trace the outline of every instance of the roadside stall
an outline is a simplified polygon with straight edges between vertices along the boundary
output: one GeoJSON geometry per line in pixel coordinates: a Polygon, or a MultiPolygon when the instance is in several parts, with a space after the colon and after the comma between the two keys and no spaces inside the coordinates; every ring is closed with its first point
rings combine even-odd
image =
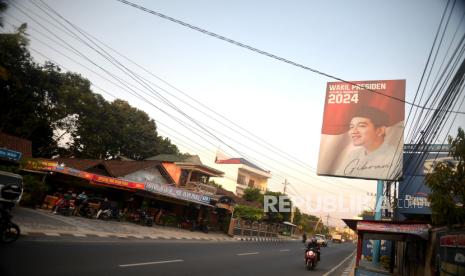
{"type": "Polygon", "coordinates": [[[345,224],[358,234],[356,261],[355,275],[424,275],[425,259],[425,253],[429,236],[430,225],[423,222],[402,222],[386,221],[364,220],[344,219],[345,224]],[[368,241],[380,240],[383,245],[390,241],[389,249],[385,253],[386,258],[383,262],[365,257],[363,254],[364,249],[363,246],[368,241]],[[414,267],[414,271],[410,269],[414,267]]]}

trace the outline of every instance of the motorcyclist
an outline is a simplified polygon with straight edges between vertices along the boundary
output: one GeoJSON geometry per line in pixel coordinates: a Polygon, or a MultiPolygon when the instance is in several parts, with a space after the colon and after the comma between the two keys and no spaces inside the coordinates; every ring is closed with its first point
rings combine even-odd
{"type": "Polygon", "coordinates": [[[75,202],[75,206],[74,215],[76,215],[80,214],[80,210],[85,204],[88,199],[88,198],[85,191],[82,191],[81,194],[78,195],[75,202]]]}
{"type": "Polygon", "coordinates": [[[101,213],[106,210],[109,209],[111,209],[111,202],[107,199],[109,198],[105,197],[103,202],[101,202],[99,210],[96,217],[99,218],[101,213]]]}
{"type": "Polygon", "coordinates": [[[303,233],[302,237],[302,241],[305,245],[307,238],[306,233],[303,233]]]}
{"type": "Polygon", "coordinates": [[[306,251],[312,250],[316,252],[317,256],[317,261],[320,261],[320,247],[318,243],[316,238],[312,237],[314,238],[311,238],[307,245],[306,251]]]}

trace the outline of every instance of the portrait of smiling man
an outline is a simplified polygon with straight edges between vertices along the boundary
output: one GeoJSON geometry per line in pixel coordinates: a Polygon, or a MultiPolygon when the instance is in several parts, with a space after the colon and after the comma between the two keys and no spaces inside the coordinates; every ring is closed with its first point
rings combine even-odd
{"type": "Polygon", "coordinates": [[[396,165],[396,159],[393,157],[396,152],[395,148],[386,142],[387,128],[389,125],[389,116],[383,111],[375,107],[369,106],[359,106],[351,115],[348,134],[354,149],[350,151],[339,169],[342,175],[351,177],[372,178],[375,176],[382,178],[390,178],[387,174],[397,173],[390,168],[396,165]]]}

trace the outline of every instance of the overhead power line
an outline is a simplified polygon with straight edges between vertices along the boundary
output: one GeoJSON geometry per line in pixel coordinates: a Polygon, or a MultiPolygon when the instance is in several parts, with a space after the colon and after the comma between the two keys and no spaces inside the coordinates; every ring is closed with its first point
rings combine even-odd
{"type": "MultiPolygon", "coordinates": [[[[130,87],[128,87],[125,85],[128,89],[130,87]]],[[[70,31],[69,28],[68,31],[70,31]]],[[[114,64],[115,66],[117,65],[115,64],[114,64]]],[[[88,43],[87,45],[89,46],[88,43]]],[[[101,67],[100,69],[102,69],[101,67]]],[[[324,188],[323,190],[325,190],[324,188]]],[[[68,21],[68,23],[69,23],[69,22],[68,21]]],[[[69,45],[68,44],[68,46],[69,46],[69,45]]],[[[118,63],[119,63],[119,62],[118,61],[118,63]]],[[[95,64],[94,63],[94,65],[95,65],[95,64]]],[[[107,73],[108,73],[108,72],[107,71],[107,73]]],[[[118,79],[118,81],[119,81],[119,80],[118,79]]],[[[131,88],[131,90],[132,90],[132,89],[131,88]]],[[[223,143],[224,143],[224,142],[223,141],[223,143]]]]}
{"type": "MultiPolygon", "coordinates": [[[[378,91],[366,88],[357,84],[318,70],[310,67],[290,60],[270,53],[251,46],[226,37],[207,30],[174,18],[128,1],[124,0],[115,0],[122,3],[159,17],[181,25],[188,28],[192,29],[235,45],[249,50],[269,57],[286,63],[315,73],[338,81],[350,84],[359,88],[363,91],[367,91],[375,93],[392,99],[398,101],[403,102],[415,107],[423,109],[436,111],[437,109],[425,106],[418,105],[413,102],[410,102],[403,99],[382,93],[378,91]]],[[[454,113],[465,114],[465,112],[460,111],[440,110],[443,111],[452,112],[454,113]]]]}

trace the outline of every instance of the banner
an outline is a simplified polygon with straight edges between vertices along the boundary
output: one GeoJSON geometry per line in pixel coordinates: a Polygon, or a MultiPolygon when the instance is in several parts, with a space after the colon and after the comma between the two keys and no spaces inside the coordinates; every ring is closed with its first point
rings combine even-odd
{"type": "Polygon", "coordinates": [[[382,81],[351,81],[351,84],[343,82],[328,82],[327,87],[321,137],[319,159],[317,173],[321,175],[337,176],[341,177],[384,180],[397,180],[402,174],[402,165],[404,118],[405,80],[386,80],[382,81]]]}
{"type": "Polygon", "coordinates": [[[150,192],[168,196],[179,199],[184,200],[210,205],[211,197],[207,195],[197,193],[187,190],[173,186],[165,184],[157,183],[145,182],[145,190],[150,192]]]}
{"type": "Polygon", "coordinates": [[[28,162],[27,167],[28,169],[46,171],[56,172],[81,178],[88,180],[97,185],[102,184],[119,187],[140,190],[144,190],[145,186],[144,183],[125,180],[111,177],[103,176],[87,172],[64,166],[60,166],[57,162],[38,160],[32,161],[32,160],[28,162]]]}

